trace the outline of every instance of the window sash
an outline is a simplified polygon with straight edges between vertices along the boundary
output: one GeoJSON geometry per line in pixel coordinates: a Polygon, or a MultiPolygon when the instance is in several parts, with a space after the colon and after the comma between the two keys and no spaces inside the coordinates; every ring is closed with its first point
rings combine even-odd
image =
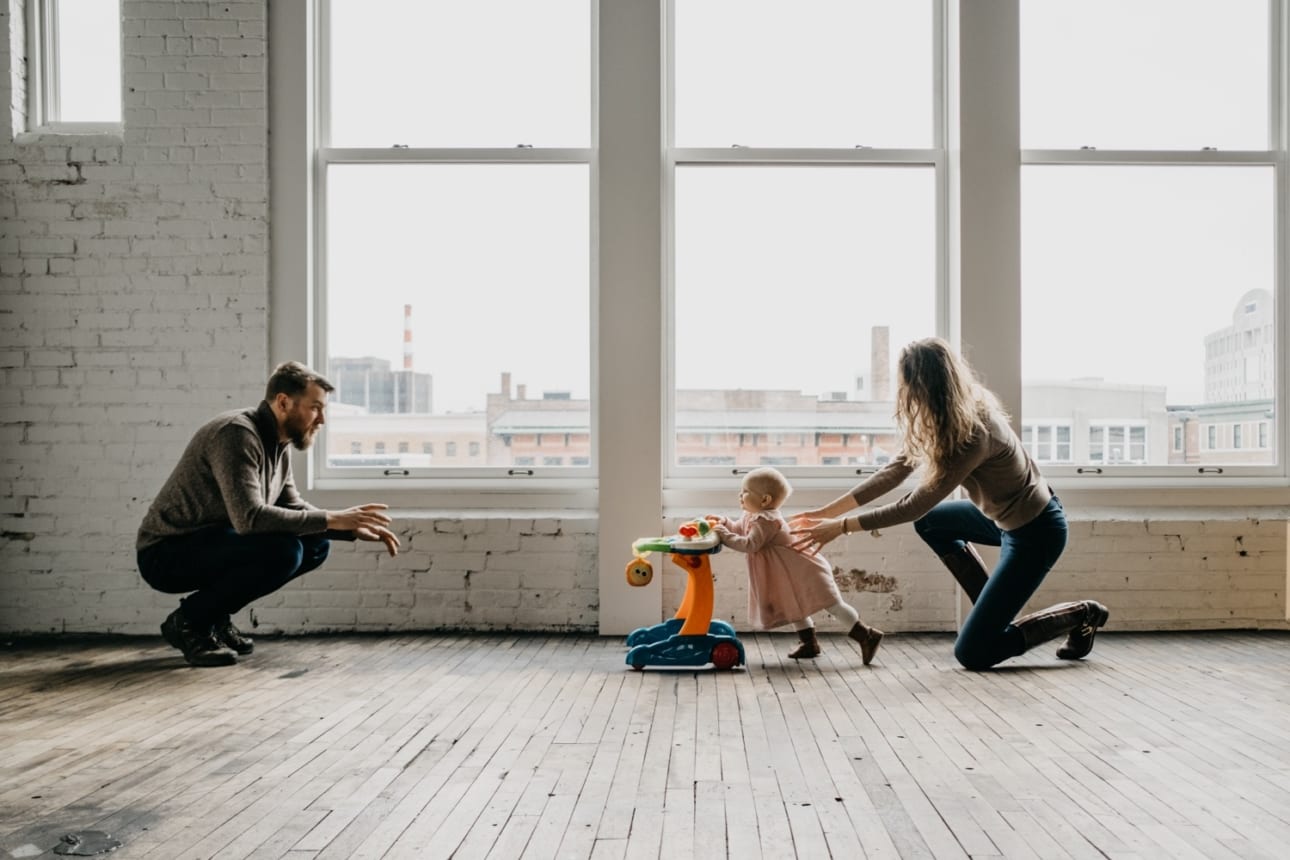
{"type": "MultiPolygon", "coordinates": [[[[579,164],[589,166],[590,197],[589,280],[593,313],[596,306],[597,276],[593,262],[595,257],[597,164],[595,147],[436,148],[416,147],[330,147],[329,84],[329,2],[319,0],[316,39],[317,83],[313,108],[316,116],[315,155],[311,179],[314,192],[312,204],[314,251],[313,258],[312,353],[325,358],[330,354],[327,339],[328,290],[326,257],[328,168],[334,165],[454,165],[579,164]]],[[[451,441],[435,447],[432,442],[421,443],[425,453],[441,447],[440,465],[390,468],[379,466],[330,466],[327,461],[327,426],[311,451],[310,472],[326,485],[347,486],[394,480],[410,488],[494,488],[507,492],[529,492],[563,488],[573,490],[594,486],[597,441],[595,332],[587,332],[591,363],[589,433],[591,457],[568,465],[522,463],[519,457],[510,466],[457,466],[450,462],[467,459],[463,451],[476,447],[450,451],[451,441]]],[[[593,67],[592,103],[593,139],[597,119],[595,73],[593,67]]],[[[597,53],[595,29],[593,25],[591,57],[594,66],[597,53]]]]}
{"type": "MultiPolygon", "coordinates": [[[[947,220],[950,192],[947,178],[949,157],[946,147],[946,93],[944,84],[945,4],[935,2],[929,38],[934,46],[932,79],[933,141],[932,148],[820,148],[743,146],[724,148],[675,146],[675,0],[668,0],[665,12],[663,49],[664,95],[663,209],[664,213],[664,373],[663,454],[663,484],[667,493],[708,486],[716,479],[731,480],[759,464],[733,464],[726,455],[708,457],[681,455],[677,423],[679,413],[676,386],[677,325],[675,209],[677,169],[690,166],[797,166],[901,166],[932,167],[935,178],[936,269],[934,311],[936,333],[944,335],[949,331],[947,220]]],[[[871,474],[878,466],[841,463],[841,457],[822,458],[819,465],[806,466],[769,453],[761,458],[763,465],[777,465],[793,476],[805,478],[871,474]],[[778,459],[794,462],[766,463],[778,459]]]]}

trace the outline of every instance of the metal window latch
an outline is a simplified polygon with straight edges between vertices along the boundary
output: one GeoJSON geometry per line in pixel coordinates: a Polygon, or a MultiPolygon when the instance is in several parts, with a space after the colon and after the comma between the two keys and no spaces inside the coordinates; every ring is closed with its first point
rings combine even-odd
{"type": "Polygon", "coordinates": [[[872,474],[877,472],[880,470],[876,467],[863,467],[855,469],[854,473],[857,475],[861,475],[872,474]]]}
{"type": "Polygon", "coordinates": [[[387,469],[382,472],[386,476],[410,476],[410,471],[403,469],[387,469]]]}
{"type": "Polygon", "coordinates": [[[1103,474],[1103,469],[1099,467],[1086,468],[1084,467],[1080,467],[1076,469],[1077,474],[1103,474]]]}
{"type": "Polygon", "coordinates": [[[1201,151],[1218,151],[1218,147],[1207,146],[1201,147],[1201,151]]]}
{"type": "Polygon", "coordinates": [[[408,149],[410,145],[404,144],[399,144],[395,143],[397,144],[393,144],[391,148],[396,149],[408,149]]]}
{"type": "Polygon", "coordinates": [[[1084,145],[1079,148],[1083,151],[1096,151],[1098,147],[1094,146],[1084,145]]]}
{"type": "Polygon", "coordinates": [[[517,144],[516,148],[523,149],[532,149],[534,145],[530,144],[521,143],[517,144]]]}
{"type": "Polygon", "coordinates": [[[1221,474],[1225,471],[1220,467],[1198,467],[1198,474],[1221,474]]]}
{"type": "Polygon", "coordinates": [[[532,476],[535,472],[530,469],[508,469],[507,475],[512,476],[532,476]]]}

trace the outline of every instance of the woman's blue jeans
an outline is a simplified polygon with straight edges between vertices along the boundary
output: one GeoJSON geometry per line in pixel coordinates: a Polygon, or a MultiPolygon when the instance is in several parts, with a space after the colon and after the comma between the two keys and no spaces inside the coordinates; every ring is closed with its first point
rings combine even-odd
{"type": "Polygon", "coordinates": [[[154,589],[171,594],[193,592],[181,601],[184,613],[194,626],[207,625],[238,611],[256,599],[279,589],[291,580],[320,566],[328,557],[330,542],[324,534],[301,536],[283,533],[239,535],[232,527],[211,527],[191,534],[167,538],[138,552],[138,565],[143,578],[154,589]]]}
{"type": "Polygon", "coordinates": [[[968,500],[941,502],[914,524],[916,532],[940,557],[961,550],[966,542],[1001,547],[998,563],[960,630],[955,646],[955,657],[968,670],[984,670],[1025,651],[1023,635],[1012,623],[1061,555],[1067,540],[1067,523],[1060,500],[1055,495],[1044,510],[1027,524],[1011,531],[1004,531],[968,500]]]}

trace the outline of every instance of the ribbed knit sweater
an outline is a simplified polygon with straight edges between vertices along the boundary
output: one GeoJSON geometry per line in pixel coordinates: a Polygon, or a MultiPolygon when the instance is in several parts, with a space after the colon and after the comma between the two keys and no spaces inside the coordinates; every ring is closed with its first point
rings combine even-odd
{"type": "Polygon", "coordinates": [[[303,501],[294,484],[288,443],[279,442],[277,420],[267,401],[262,401],[258,407],[227,412],[216,416],[197,431],[143,519],[137,535],[136,547],[139,551],[170,537],[188,534],[211,526],[231,526],[238,534],[285,533],[300,535],[326,532],[326,512],[303,501]]]}
{"type": "MultiPolygon", "coordinates": [[[[1036,465],[1011,428],[1000,416],[994,416],[982,434],[952,462],[936,482],[923,484],[896,501],[862,513],[858,520],[862,530],[873,530],[919,519],[961,485],[977,507],[1004,530],[1011,531],[1028,523],[1044,510],[1053,494],[1036,465]]],[[[900,485],[915,469],[902,454],[851,491],[857,505],[863,505],[900,485]]]]}

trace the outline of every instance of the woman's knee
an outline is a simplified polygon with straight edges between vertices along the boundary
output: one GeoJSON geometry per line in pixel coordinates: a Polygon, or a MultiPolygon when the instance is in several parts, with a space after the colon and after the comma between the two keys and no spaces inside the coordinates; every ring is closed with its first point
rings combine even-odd
{"type": "Polygon", "coordinates": [[[970,671],[982,671],[990,669],[999,662],[988,650],[982,647],[977,643],[967,640],[960,636],[955,644],[954,655],[962,667],[970,671]]]}

